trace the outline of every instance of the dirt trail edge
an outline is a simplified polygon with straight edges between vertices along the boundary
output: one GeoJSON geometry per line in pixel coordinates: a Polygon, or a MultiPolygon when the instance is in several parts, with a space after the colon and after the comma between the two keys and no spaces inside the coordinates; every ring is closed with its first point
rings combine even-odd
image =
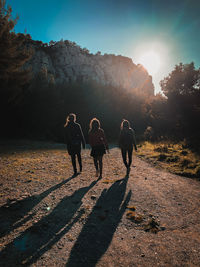
{"type": "Polygon", "coordinates": [[[200,266],[200,181],[177,176],[151,166],[134,155],[130,175],[126,178],[119,148],[113,148],[104,158],[104,171],[102,179],[96,178],[93,163],[88,149],[83,151],[83,172],[77,176],[73,178],[71,164],[64,145],[33,142],[5,143],[1,144],[0,161],[0,266],[61,266],[88,267],[153,266],[200,266]]]}

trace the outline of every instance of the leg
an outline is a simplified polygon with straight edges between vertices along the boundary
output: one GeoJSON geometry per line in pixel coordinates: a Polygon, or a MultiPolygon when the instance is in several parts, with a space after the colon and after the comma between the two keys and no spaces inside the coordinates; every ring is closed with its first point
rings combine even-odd
{"type": "Polygon", "coordinates": [[[94,164],[97,171],[98,169],[98,162],[96,156],[94,159],[94,164]]]}
{"type": "Polygon", "coordinates": [[[128,166],[126,158],[127,150],[125,149],[121,149],[121,151],[123,162],[127,169],[128,166]]]}
{"type": "Polygon", "coordinates": [[[129,149],[128,150],[128,160],[129,162],[127,168],[127,176],[129,176],[130,170],[132,168],[130,168],[132,161],[132,156],[133,148],[129,149]]]}
{"type": "Polygon", "coordinates": [[[132,156],[133,148],[132,148],[128,150],[128,157],[129,161],[128,165],[129,169],[132,163],[132,156]]]}
{"type": "Polygon", "coordinates": [[[102,177],[103,161],[102,158],[103,160],[103,156],[99,156],[98,159],[99,163],[100,177],[102,177]]]}
{"type": "Polygon", "coordinates": [[[78,163],[79,161],[80,173],[82,170],[82,162],[81,153],[77,153],[78,163]]]}
{"type": "Polygon", "coordinates": [[[77,174],[76,161],[76,155],[74,154],[72,154],[71,157],[72,164],[74,172],[74,175],[77,174]]]}

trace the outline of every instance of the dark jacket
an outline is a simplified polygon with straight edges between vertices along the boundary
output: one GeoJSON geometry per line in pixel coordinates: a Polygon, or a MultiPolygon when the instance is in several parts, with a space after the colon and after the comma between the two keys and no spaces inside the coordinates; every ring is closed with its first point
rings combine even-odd
{"type": "Polygon", "coordinates": [[[123,128],[120,132],[119,140],[119,144],[120,148],[125,149],[132,149],[134,144],[135,150],[137,150],[135,135],[134,130],[131,128],[123,128]]]}
{"type": "Polygon", "coordinates": [[[85,147],[85,141],[82,130],[80,124],[79,124],[75,122],[69,122],[65,128],[65,142],[67,145],[68,152],[70,155],[80,153],[81,151],[81,142],[84,149],[85,147]]]}

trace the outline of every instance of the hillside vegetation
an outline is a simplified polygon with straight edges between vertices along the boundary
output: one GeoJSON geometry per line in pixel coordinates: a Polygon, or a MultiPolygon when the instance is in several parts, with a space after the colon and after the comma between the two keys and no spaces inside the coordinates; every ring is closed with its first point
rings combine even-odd
{"type": "Polygon", "coordinates": [[[149,161],[155,165],[163,168],[173,173],[184,176],[189,177],[194,177],[200,179],[200,157],[198,153],[193,152],[188,148],[186,144],[182,143],[175,143],[177,144],[166,142],[160,142],[156,143],[144,142],[140,147],[138,154],[141,157],[149,161]]]}

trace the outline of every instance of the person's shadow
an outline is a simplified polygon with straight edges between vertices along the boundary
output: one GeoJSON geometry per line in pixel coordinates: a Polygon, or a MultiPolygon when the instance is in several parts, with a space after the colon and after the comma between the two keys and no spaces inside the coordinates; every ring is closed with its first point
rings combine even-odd
{"type": "Polygon", "coordinates": [[[70,267],[74,266],[79,267],[87,266],[92,267],[96,265],[98,261],[107,250],[118,225],[125,211],[131,196],[131,190],[125,197],[126,188],[128,177],[116,182],[107,190],[105,188],[102,193],[88,218],[86,223],[83,228],[72,249],[66,266],[70,267]]]}
{"type": "Polygon", "coordinates": [[[11,263],[9,258],[12,257],[11,261],[16,263],[16,266],[28,266],[32,264],[37,261],[37,259],[53,246],[62,236],[68,232],[73,225],[75,223],[79,220],[82,215],[84,211],[82,210],[79,211],[75,218],[74,217],[77,211],[80,207],[82,203],[81,201],[84,196],[98,181],[93,181],[89,186],[81,188],[74,192],[71,196],[67,196],[62,199],[59,203],[52,211],[52,212],[29,228],[18,237],[12,242],[7,245],[0,255],[0,262],[5,262],[5,266],[10,266],[11,263]]]}
{"type": "Polygon", "coordinates": [[[0,207],[0,215],[1,213],[0,222],[0,238],[8,234],[15,229],[19,227],[28,221],[31,220],[34,214],[29,212],[34,208],[34,207],[52,192],[59,188],[75,177],[71,176],[65,180],[60,183],[59,183],[48,189],[40,194],[31,196],[18,201],[16,201],[10,202],[0,207]]]}

